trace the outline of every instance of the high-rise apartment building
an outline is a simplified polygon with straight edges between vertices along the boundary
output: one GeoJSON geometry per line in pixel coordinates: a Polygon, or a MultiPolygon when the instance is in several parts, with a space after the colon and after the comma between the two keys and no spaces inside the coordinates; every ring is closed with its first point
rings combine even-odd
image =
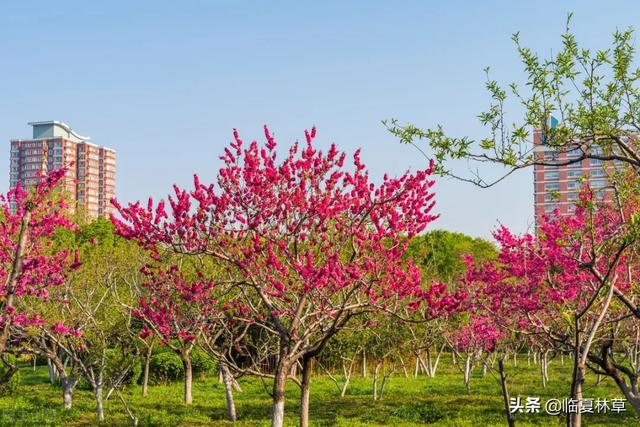
{"type": "MultiPolygon", "coordinates": [[[[591,188],[595,190],[598,198],[605,200],[612,191],[607,182],[607,175],[615,169],[621,166],[621,161],[605,161],[597,159],[585,159],[567,165],[557,166],[534,165],[534,204],[536,224],[539,224],[545,214],[550,214],[557,209],[560,215],[570,215],[574,212],[579,193],[584,183],[588,181],[591,188]]],[[[558,152],[544,143],[544,136],[541,130],[534,130],[534,148],[536,157],[546,162],[563,163],[583,156],[583,152],[579,149],[562,152],[558,152]]],[[[602,150],[598,147],[590,147],[591,154],[602,154],[602,150]]],[[[552,120],[551,126],[556,126],[558,121],[552,120]]]]}
{"type": "Polygon", "coordinates": [[[79,135],[64,123],[57,121],[29,122],[33,129],[33,138],[25,140],[19,139],[11,140],[10,163],[10,188],[15,188],[19,182],[25,187],[35,184],[41,175],[64,166],[68,168],[61,186],[71,206],[91,218],[107,215],[111,210],[110,199],[115,196],[115,167],[116,155],[113,149],[98,146],[90,142],[90,138],[79,135]]]}

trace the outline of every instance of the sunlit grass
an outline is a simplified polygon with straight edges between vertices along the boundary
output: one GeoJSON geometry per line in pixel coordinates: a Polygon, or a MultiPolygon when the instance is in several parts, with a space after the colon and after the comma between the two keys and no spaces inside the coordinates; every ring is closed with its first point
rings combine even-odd
{"type": "MultiPolygon", "coordinates": [[[[312,383],[311,412],[312,426],[411,426],[426,425],[449,426],[505,426],[502,399],[498,382],[490,372],[483,378],[479,368],[474,372],[471,395],[467,395],[462,380],[462,375],[449,360],[444,360],[436,378],[405,378],[402,373],[392,377],[381,401],[374,402],[371,395],[371,378],[354,377],[346,396],[342,399],[330,379],[320,376],[315,376],[312,383]]],[[[182,402],[182,383],[150,387],[149,396],[143,399],[140,386],[129,387],[123,394],[139,421],[139,425],[168,426],[269,426],[270,409],[269,384],[253,378],[241,378],[242,392],[236,393],[236,405],[240,420],[235,424],[225,421],[224,388],[213,375],[209,379],[194,383],[194,404],[186,407],[182,402]]],[[[77,426],[95,424],[93,394],[86,390],[76,390],[74,397],[74,408],[69,411],[62,410],[62,399],[59,389],[50,385],[45,367],[38,367],[36,371],[26,367],[21,370],[22,384],[15,396],[0,397],[0,425],[54,425],[77,426]]],[[[528,367],[524,356],[515,367],[508,363],[509,385],[513,396],[539,396],[543,399],[567,397],[570,382],[570,363],[554,360],[549,367],[550,380],[546,388],[542,388],[538,366],[528,367]]],[[[629,407],[626,414],[585,415],[585,426],[640,425],[629,407]]],[[[585,387],[585,397],[600,398],[622,397],[611,380],[606,379],[595,386],[595,377],[590,376],[585,387]]],[[[131,425],[122,403],[114,396],[105,403],[106,425],[131,425]]],[[[541,414],[517,414],[517,426],[533,426],[564,425],[565,418],[541,414]]],[[[287,389],[286,425],[297,425],[298,387],[292,384],[287,389]]]]}

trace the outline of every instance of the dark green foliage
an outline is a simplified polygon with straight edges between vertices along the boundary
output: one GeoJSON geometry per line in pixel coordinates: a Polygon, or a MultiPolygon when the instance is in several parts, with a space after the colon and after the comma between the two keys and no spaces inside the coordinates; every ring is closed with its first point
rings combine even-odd
{"type": "MultiPolygon", "coordinates": [[[[173,381],[182,380],[184,375],[184,368],[182,360],[178,354],[165,348],[161,348],[157,353],[153,354],[150,360],[150,373],[149,378],[151,384],[167,384],[173,381]]],[[[192,366],[192,372],[195,379],[202,379],[215,373],[216,363],[208,354],[198,349],[194,349],[190,355],[192,366]]]]}
{"type": "Polygon", "coordinates": [[[179,356],[173,352],[167,351],[152,355],[150,362],[150,369],[149,380],[151,384],[166,384],[181,379],[184,374],[184,369],[183,364],[179,356]]]}
{"type": "Polygon", "coordinates": [[[215,372],[216,364],[215,360],[211,358],[208,354],[198,349],[194,349],[191,353],[191,357],[192,367],[193,373],[196,378],[203,378],[215,372]]]}
{"type": "Polygon", "coordinates": [[[81,377],[79,381],[77,383],[75,389],[77,390],[92,391],[93,389],[90,383],[86,378],[82,377],[81,377]]]}

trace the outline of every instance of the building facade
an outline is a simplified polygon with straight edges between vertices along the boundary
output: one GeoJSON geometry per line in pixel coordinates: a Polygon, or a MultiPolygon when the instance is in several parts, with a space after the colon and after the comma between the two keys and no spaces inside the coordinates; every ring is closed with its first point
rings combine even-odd
{"type": "MultiPolygon", "coordinates": [[[[582,187],[587,181],[600,200],[605,200],[610,196],[613,190],[608,185],[607,176],[616,168],[621,167],[621,161],[605,161],[597,159],[585,159],[567,165],[553,166],[534,165],[534,205],[536,225],[540,224],[543,216],[552,214],[557,208],[559,215],[572,215],[582,187]]],[[[557,163],[562,163],[582,157],[583,153],[580,149],[563,152],[559,152],[544,144],[544,136],[541,130],[534,130],[534,148],[536,158],[541,161],[557,163]]],[[[603,153],[596,147],[591,147],[591,154],[603,153]]]]}
{"type": "Polygon", "coordinates": [[[11,140],[10,157],[10,188],[14,188],[20,183],[23,187],[28,187],[38,182],[38,177],[52,170],[67,167],[67,172],[60,185],[70,206],[90,218],[107,215],[111,211],[110,198],[115,197],[116,173],[116,155],[114,149],[93,145],[88,137],[80,136],[64,123],[56,121],[46,121],[29,123],[33,128],[33,138],[24,140],[20,139],[11,140]]]}

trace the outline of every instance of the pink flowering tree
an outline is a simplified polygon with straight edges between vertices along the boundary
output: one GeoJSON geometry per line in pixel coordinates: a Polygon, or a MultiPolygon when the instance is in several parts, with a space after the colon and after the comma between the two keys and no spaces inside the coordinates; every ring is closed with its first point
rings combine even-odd
{"type": "Polygon", "coordinates": [[[433,219],[432,167],[396,178],[385,175],[379,186],[371,182],[358,150],[354,155],[351,171],[345,165],[346,156],[333,145],[325,153],[314,146],[315,129],[306,133],[306,143],[302,148],[296,142],[282,161],[277,159],[275,139],[265,127],[266,144],[260,146],[256,141],[246,146],[237,134],[221,158],[225,164],[219,171],[216,184],[204,184],[195,176],[193,189],[189,191],[174,187],[175,194],[169,197],[170,212],[166,211],[165,202],[121,206],[116,202],[120,216],[112,218],[119,233],[153,250],[163,246],[179,253],[212,257],[224,267],[242,293],[247,318],[267,331],[278,343],[276,365],[274,369],[272,426],[283,425],[286,380],[292,366],[300,362],[302,366],[301,425],[308,426],[309,387],[311,361],[324,347],[329,340],[357,316],[376,311],[392,312],[401,303],[411,302],[412,309],[418,309],[436,291],[423,288],[419,269],[402,261],[410,237],[422,232],[433,219]]]}
{"type": "MultiPolygon", "coordinates": [[[[610,358],[610,349],[618,334],[617,324],[638,312],[631,302],[632,284],[637,280],[636,257],[632,248],[638,236],[637,221],[633,219],[636,205],[629,199],[625,205],[597,204],[590,189],[584,188],[574,216],[568,217],[548,217],[540,225],[537,236],[529,234],[517,236],[502,226],[493,234],[501,247],[498,262],[486,264],[470,273],[469,281],[497,323],[508,319],[509,326],[525,335],[542,337],[558,351],[574,353],[574,368],[571,397],[581,406],[582,390],[587,368],[599,366],[598,372],[602,373],[610,358]]],[[[570,425],[581,425],[580,413],[570,415],[570,425]]],[[[633,393],[621,386],[623,392],[634,406],[633,393]]]]}
{"type": "Polygon", "coordinates": [[[471,314],[462,326],[458,323],[455,328],[447,338],[453,351],[457,354],[464,355],[464,360],[463,373],[464,383],[467,393],[471,393],[470,383],[471,379],[471,373],[475,364],[483,354],[487,354],[495,350],[497,343],[502,337],[503,333],[490,317],[483,315],[471,314]]]}
{"type": "Polygon", "coordinates": [[[142,271],[146,278],[142,285],[142,297],[139,302],[139,308],[133,310],[133,315],[145,322],[140,337],[145,338],[153,335],[159,337],[161,345],[165,345],[179,355],[184,367],[184,400],[186,404],[192,404],[192,372],[191,353],[203,334],[217,334],[219,322],[225,320],[221,315],[220,305],[215,297],[213,282],[202,277],[190,278],[178,269],[177,264],[169,264],[168,267],[148,264],[142,271]]]}
{"type": "Polygon", "coordinates": [[[19,185],[5,195],[0,195],[0,277],[2,302],[0,302],[0,354],[4,353],[11,336],[11,329],[16,319],[23,320],[16,308],[22,296],[48,297],[48,287],[61,285],[71,265],[68,261],[69,253],[65,250],[50,252],[51,237],[58,227],[74,228],[64,215],[66,207],[62,198],[54,199],[52,194],[58,183],[65,176],[65,169],[60,169],[43,176],[33,188],[26,191],[19,185]]]}
{"type": "Polygon", "coordinates": [[[65,281],[67,273],[78,265],[77,259],[73,260],[68,250],[53,248],[52,236],[59,227],[71,229],[75,226],[65,218],[66,205],[61,197],[54,197],[55,188],[65,175],[65,169],[59,169],[41,177],[35,186],[26,190],[19,186],[0,197],[0,355],[7,351],[9,345],[18,339],[15,335],[16,328],[20,329],[26,325],[39,322],[40,318],[27,316],[23,311],[22,300],[26,298],[47,299],[51,288],[62,285],[65,281]]]}

